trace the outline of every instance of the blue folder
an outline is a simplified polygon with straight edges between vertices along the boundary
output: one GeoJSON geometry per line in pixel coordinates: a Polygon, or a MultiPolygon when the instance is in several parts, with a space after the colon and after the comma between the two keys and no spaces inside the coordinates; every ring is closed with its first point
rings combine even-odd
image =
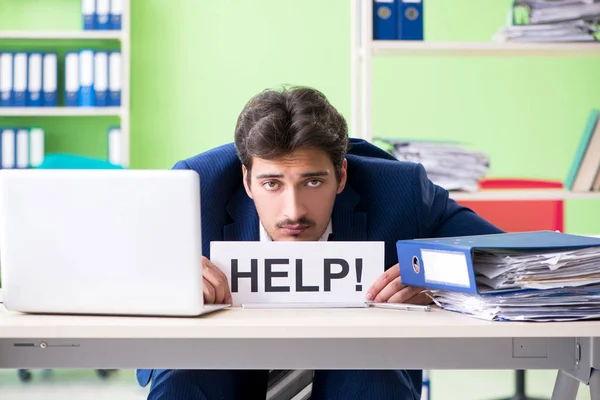
{"type": "Polygon", "coordinates": [[[588,247],[600,247],[600,238],[567,234],[551,231],[535,231],[531,232],[505,233],[470,236],[406,240],[397,241],[397,251],[402,283],[406,285],[432,289],[447,290],[470,293],[480,293],[475,276],[474,263],[476,250],[511,250],[537,252],[551,250],[570,250],[588,247]]]}
{"type": "Polygon", "coordinates": [[[373,40],[395,40],[397,37],[397,8],[395,0],[373,0],[373,40]]]}
{"type": "Polygon", "coordinates": [[[423,0],[397,0],[397,9],[396,13],[397,19],[397,39],[402,40],[424,40],[424,35],[423,0]]]}

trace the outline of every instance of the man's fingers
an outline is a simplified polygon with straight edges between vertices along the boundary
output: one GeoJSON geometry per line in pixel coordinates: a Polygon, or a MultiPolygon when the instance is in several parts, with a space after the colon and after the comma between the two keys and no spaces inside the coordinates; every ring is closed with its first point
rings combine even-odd
{"type": "Polygon", "coordinates": [[[388,284],[393,281],[400,276],[399,265],[400,264],[396,264],[384,272],[372,285],[367,292],[366,297],[367,300],[373,300],[388,284]]]}
{"type": "Polygon", "coordinates": [[[426,293],[421,291],[420,293],[414,296],[407,301],[407,303],[414,304],[427,305],[433,303],[433,302],[432,298],[427,295],[426,293]]]}
{"type": "Polygon", "coordinates": [[[203,278],[203,288],[204,302],[207,304],[214,304],[215,302],[215,290],[211,283],[206,280],[208,279],[203,278]]]}
{"type": "Polygon", "coordinates": [[[203,276],[204,280],[209,282],[214,289],[214,303],[222,303],[225,297],[225,285],[222,278],[214,272],[214,270],[205,264],[203,266],[203,276]]]}
{"type": "Polygon", "coordinates": [[[405,288],[405,287],[401,282],[400,277],[398,277],[392,281],[377,294],[374,299],[375,302],[387,302],[391,297],[405,288]]]}
{"type": "Polygon", "coordinates": [[[225,302],[231,297],[228,284],[227,279],[223,272],[220,270],[211,262],[207,258],[203,257],[203,278],[211,284],[214,289],[214,302],[219,304],[225,302]]]}
{"type": "Polygon", "coordinates": [[[423,292],[422,294],[423,288],[405,286],[400,292],[399,292],[389,298],[387,302],[390,303],[398,303],[421,304],[430,304],[430,300],[423,292]]]}

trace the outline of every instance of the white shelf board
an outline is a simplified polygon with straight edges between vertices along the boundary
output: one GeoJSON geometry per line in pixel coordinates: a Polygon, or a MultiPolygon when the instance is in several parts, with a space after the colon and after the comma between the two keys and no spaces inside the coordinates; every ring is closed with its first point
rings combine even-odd
{"type": "Polygon", "coordinates": [[[450,197],[457,201],[509,200],[556,200],[579,199],[600,199],[600,192],[573,192],[561,189],[499,189],[497,190],[484,190],[477,192],[470,193],[466,192],[450,192],[450,197]]]}
{"type": "Polygon", "coordinates": [[[89,39],[112,40],[121,40],[123,35],[122,31],[110,31],[106,30],[102,31],[99,30],[95,31],[88,31],[0,31],[0,39],[38,39],[42,40],[49,39],[53,40],[60,39],[89,39]]]}
{"type": "Polygon", "coordinates": [[[530,43],[508,42],[504,43],[490,42],[438,42],[416,41],[393,41],[373,40],[371,49],[374,56],[487,56],[498,57],[502,56],[553,57],[600,57],[600,43],[596,42],[590,43],[530,43]]]}
{"type": "Polygon", "coordinates": [[[0,110],[0,117],[48,117],[79,116],[83,117],[88,116],[121,116],[123,109],[120,107],[2,107],[0,110]]]}

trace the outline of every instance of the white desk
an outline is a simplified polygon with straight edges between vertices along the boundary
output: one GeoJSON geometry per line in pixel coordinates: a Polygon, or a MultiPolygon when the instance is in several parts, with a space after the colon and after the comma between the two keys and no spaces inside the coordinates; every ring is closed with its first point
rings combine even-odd
{"type": "Polygon", "coordinates": [[[593,400],[600,400],[600,375],[593,369],[600,369],[600,322],[544,323],[503,323],[489,322],[435,309],[431,312],[372,309],[251,310],[231,309],[195,318],[106,317],[26,315],[8,312],[0,306],[0,368],[169,368],[226,369],[230,368],[289,369],[372,369],[560,369],[553,398],[563,400],[575,397],[579,381],[590,385],[593,400]]]}

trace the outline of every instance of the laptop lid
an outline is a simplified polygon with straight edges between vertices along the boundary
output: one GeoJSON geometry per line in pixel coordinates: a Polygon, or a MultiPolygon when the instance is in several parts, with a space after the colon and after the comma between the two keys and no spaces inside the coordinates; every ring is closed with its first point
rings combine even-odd
{"type": "Polygon", "coordinates": [[[203,309],[199,175],[193,170],[1,170],[0,175],[0,272],[2,277],[3,299],[6,308],[22,312],[149,315],[199,315],[203,309]]]}

